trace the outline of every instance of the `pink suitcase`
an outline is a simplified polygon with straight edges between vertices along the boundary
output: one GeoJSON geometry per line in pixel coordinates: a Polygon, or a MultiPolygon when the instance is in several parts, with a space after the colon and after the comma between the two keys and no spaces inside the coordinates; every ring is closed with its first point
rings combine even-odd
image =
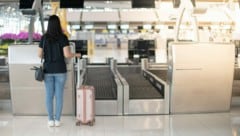
{"type": "Polygon", "coordinates": [[[95,90],[93,86],[89,86],[83,85],[78,89],[77,90],[77,96],[76,100],[77,104],[76,103],[77,115],[77,120],[76,125],[79,126],[81,124],[86,124],[92,126],[94,125],[95,121],[95,90]]]}

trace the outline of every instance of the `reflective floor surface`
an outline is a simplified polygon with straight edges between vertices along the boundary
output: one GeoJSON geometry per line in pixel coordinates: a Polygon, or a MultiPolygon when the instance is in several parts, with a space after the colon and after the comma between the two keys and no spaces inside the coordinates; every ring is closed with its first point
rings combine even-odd
{"type": "Polygon", "coordinates": [[[62,116],[62,123],[63,123],[61,127],[53,127],[51,128],[47,127],[47,116],[13,116],[9,107],[10,103],[8,102],[0,102],[0,136],[240,136],[240,107],[233,107],[230,112],[219,113],[197,114],[188,114],[166,115],[142,116],[96,116],[96,124],[93,126],[75,126],[75,118],[72,116],[62,116]]]}

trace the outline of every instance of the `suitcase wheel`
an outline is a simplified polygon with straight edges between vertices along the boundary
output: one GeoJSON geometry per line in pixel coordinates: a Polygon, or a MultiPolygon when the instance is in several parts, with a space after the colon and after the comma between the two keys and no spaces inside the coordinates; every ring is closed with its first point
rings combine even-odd
{"type": "Polygon", "coordinates": [[[88,126],[93,126],[94,125],[94,121],[92,121],[88,123],[90,125],[88,126]]]}
{"type": "Polygon", "coordinates": [[[81,122],[79,121],[77,121],[76,124],[76,126],[80,126],[81,122]]]}

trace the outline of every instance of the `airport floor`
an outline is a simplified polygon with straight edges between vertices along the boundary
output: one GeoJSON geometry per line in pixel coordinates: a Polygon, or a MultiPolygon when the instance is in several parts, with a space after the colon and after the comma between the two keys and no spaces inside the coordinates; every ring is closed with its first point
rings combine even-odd
{"type": "Polygon", "coordinates": [[[232,107],[230,112],[217,113],[199,114],[187,114],[167,115],[125,116],[96,116],[96,124],[93,126],[75,126],[75,116],[62,116],[62,125],[59,127],[53,127],[49,128],[47,125],[47,116],[12,116],[11,111],[10,102],[6,100],[0,100],[0,136],[240,136],[240,107],[232,107]]]}

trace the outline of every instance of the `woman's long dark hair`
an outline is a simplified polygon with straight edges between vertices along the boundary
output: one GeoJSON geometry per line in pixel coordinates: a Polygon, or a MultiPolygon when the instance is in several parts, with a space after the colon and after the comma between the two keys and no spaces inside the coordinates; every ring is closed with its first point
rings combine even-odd
{"type": "Polygon", "coordinates": [[[64,35],[63,34],[61,26],[59,17],[55,15],[51,15],[49,18],[48,22],[47,33],[46,31],[47,36],[51,37],[52,38],[56,38],[60,35],[64,35]]]}

